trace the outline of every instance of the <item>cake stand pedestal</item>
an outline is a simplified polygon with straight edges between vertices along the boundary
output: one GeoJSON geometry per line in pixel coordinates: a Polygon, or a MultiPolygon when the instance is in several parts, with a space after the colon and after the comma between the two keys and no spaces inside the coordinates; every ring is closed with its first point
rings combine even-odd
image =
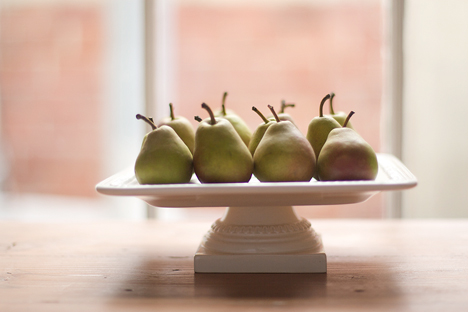
{"type": "Polygon", "coordinates": [[[223,217],[215,221],[204,237],[194,257],[194,270],[198,273],[325,273],[327,269],[327,262],[321,238],[311,226],[310,222],[304,218],[298,216],[292,206],[283,206],[263,207],[256,206],[252,207],[228,207],[223,217]]]}
{"type": "Polygon", "coordinates": [[[325,273],[327,269],[327,260],[320,237],[311,226],[309,221],[297,215],[293,206],[308,205],[329,205],[359,203],[382,191],[397,191],[411,188],[417,185],[416,177],[395,156],[388,154],[377,154],[379,165],[379,173],[374,181],[345,181],[321,182],[313,180],[309,182],[281,182],[263,183],[253,177],[249,183],[224,183],[202,184],[194,176],[191,183],[166,185],[140,185],[135,179],[133,166],[100,182],[96,187],[97,191],[103,194],[114,196],[136,196],[152,206],[172,208],[209,207],[229,207],[221,218],[216,220],[203,238],[194,258],[195,272],[202,273],[325,273]]]}

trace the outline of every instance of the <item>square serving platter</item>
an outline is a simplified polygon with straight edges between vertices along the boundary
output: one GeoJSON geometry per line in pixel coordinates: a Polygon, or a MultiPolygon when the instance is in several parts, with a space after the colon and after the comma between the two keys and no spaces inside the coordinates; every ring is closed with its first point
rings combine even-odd
{"type": "Polygon", "coordinates": [[[399,159],[389,154],[378,153],[379,170],[376,179],[372,181],[337,181],[329,182],[312,180],[308,182],[260,182],[253,176],[248,183],[223,183],[201,184],[194,174],[190,183],[176,184],[140,185],[136,180],[132,166],[118,173],[99,183],[95,188],[99,193],[114,196],[131,196],[140,198],[152,206],[173,208],[204,207],[218,207],[274,206],[284,206],[349,204],[363,202],[375,194],[384,191],[394,191],[408,189],[417,186],[417,179],[399,159]]]}

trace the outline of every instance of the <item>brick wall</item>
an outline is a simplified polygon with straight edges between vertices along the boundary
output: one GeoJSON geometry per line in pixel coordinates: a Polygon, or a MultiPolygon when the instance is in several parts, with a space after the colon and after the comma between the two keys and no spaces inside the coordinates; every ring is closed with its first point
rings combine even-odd
{"type": "Polygon", "coordinates": [[[253,6],[242,7],[202,6],[183,6],[179,10],[177,27],[179,31],[178,66],[178,92],[180,111],[189,116],[205,113],[199,108],[202,102],[219,107],[224,90],[230,92],[226,103],[246,120],[253,129],[262,121],[250,108],[254,105],[267,114],[267,104],[279,106],[282,99],[296,103],[296,108],[289,110],[304,133],[310,120],[317,115],[320,101],[330,91],[336,92],[335,109],[346,111],[354,110],[353,124],[378,151],[380,146],[379,131],[379,122],[382,85],[381,34],[381,13],[380,2],[365,2],[352,4],[336,5],[278,7],[274,6],[260,8],[253,6]]]}

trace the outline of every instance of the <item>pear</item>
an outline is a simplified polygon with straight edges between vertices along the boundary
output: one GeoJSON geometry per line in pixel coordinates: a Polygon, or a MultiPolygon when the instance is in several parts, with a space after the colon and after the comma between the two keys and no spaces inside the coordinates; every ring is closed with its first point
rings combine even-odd
{"type": "Polygon", "coordinates": [[[278,114],[278,118],[281,120],[288,120],[295,124],[294,120],[293,119],[290,114],[286,113],[285,112],[285,108],[290,107],[294,108],[296,104],[292,103],[286,103],[285,99],[284,101],[283,99],[281,103],[281,108],[278,114]]]}
{"type": "Polygon", "coordinates": [[[336,120],[329,116],[325,116],[323,113],[323,107],[326,101],[330,98],[330,94],[327,94],[322,100],[320,104],[319,111],[319,116],[313,118],[308,126],[308,130],[306,136],[307,139],[310,143],[315,153],[316,159],[318,159],[321,150],[327,139],[328,135],[330,131],[341,126],[336,120]]]}
{"type": "Polygon", "coordinates": [[[253,156],[256,149],[259,143],[260,142],[269,126],[276,122],[277,121],[270,120],[265,117],[256,107],[252,107],[252,110],[256,112],[262,119],[263,121],[255,130],[252,135],[249,145],[249,149],[252,155],[253,156]]]}
{"type": "Polygon", "coordinates": [[[317,173],[319,180],[324,181],[355,180],[374,180],[378,172],[378,163],[375,151],[372,148],[357,132],[347,126],[349,119],[355,112],[350,112],[342,127],[334,129],[330,132],[317,161],[317,173]]]}
{"type": "Polygon", "coordinates": [[[160,121],[159,126],[164,125],[169,126],[174,129],[179,136],[189,148],[192,154],[194,149],[194,142],[195,132],[190,121],[186,118],[182,116],[175,116],[172,103],[169,103],[170,115],[164,118],[160,121]]]}
{"type": "Polygon", "coordinates": [[[276,114],[272,106],[269,107],[275,117],[276,122],[269,126],[257,147],[253,156],[254,162],[254,174],[259,181],[266,182],[297,181],[310,181],[315,172],[316,160],[314,152],[311,146],[305,137],[293,123],[289,121],[281,121],[276,114]]]}
{"type": "MultiPolygon", "coordinates": [[[[326,115],[334,118],[342,127],[348,115],[344,112],[343,111],[335,112],[333,106],[333,100],[335,96],[335,93],[331,92],[333,93],[330,93],[329,105],[330,111],[330,115],[326,115]]],[[[348,121],[347,127],[353,129],[354,129],[350,122],[348,121]]]]}
{"type": "Polygon", "coordinates": [[[235,115],[237,114],[233,111],[234,110],[226,109],[225,104],[228,93],[229,92],[225,92],[223,93],[221,109],[216,111],[214,111],[214,116],[217,117],[222,117],[227,114],[232,115],[230,114],[235,115]]]}
{"type": "Polygon", "coordinates": [[[222,106],[221,111],[220,111],[215,115],[217,116],[226,119],[232,124],[244,143],[248,148],[252,133],[250,129],[243,119],[237,115],[233,112],[225,109],[225,101],[228,93],[224,91],[222,102],[222,106]]]}
{"type": "Polygon", "coordinates": [[[195,134],[195,147],[193,159],[195,172],[201,183],[213,183],[248,182],[251,178],[253,170],[253,160],[249,150],[229,121],[223,118],[215,118],[214,114],[209,106],[203,103],[202,108],[208,111],[210,117],[200,122],[195,134]]]}
{"type": "Polygon", "coordinates": [[[173,128],[165,125],[158,127],[147,117],[138,114],[135,118],[144,120],[152,127],[152,131],[146,134],[142,143],[141,149],[135,163],[134,170],[137,181],[141,184],[156,184],[179,183],[186,183],[191,180],[193,169],[193,161],[192,154],[187,146],[177,134],[173,128]]]}
{"type": "MultiPolygon", "coordinates": [[[[281,101],[281,106],[280,110],[277,114],[278,118],[281,120],[287,120],[291,122],[295,125],[295,123],[293,119],[290,114],[286,113],[285,112],[285,108],[290,107],[295,107],[295,104],[293,103],[286,103],[285,99],[281,101]]],[[[275,120],[275,117],[272,115],[267,118],[273,120],[275,120]]]]}

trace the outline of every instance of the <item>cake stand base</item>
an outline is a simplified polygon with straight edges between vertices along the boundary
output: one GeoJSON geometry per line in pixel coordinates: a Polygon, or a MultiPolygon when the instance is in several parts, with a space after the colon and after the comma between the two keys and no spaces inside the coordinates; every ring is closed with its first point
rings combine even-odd
{"type": "Polygon", "coordinates": [[[228,207],[223,217],[216,221],[204,237],[194,258],[194,268],[196,273],[327,273],[327,262],[320,235],[315,232],[308,220],[297,216],[293,207],[288,206],[256,207],[228,207]]]}
{"type": "Polygon", "coordinates": [[[195,273],[327,273],[327,261],[325,252],[315,253],[309,253],[285,255],[272,254],[258,255],[224,255],[208,254],[201,247],[195,255],[194,261],[195,273]]]}

